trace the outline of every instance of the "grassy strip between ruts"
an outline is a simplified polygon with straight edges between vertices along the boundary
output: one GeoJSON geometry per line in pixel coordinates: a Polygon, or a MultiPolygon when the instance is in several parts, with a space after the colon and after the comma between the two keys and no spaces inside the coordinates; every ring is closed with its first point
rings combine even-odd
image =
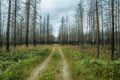
{"type": "Polygon", "coordinates": [[[114,61],[109,61],[103,60],[92,58],[89,56],[85,54],[81,53],[77,51],[75,51],[69,47],[63,47],[64,54],[67,59],[68,63],[69,61],[70,68],[70,72],[74,80],[119,80],[120,78],[120,60],[114,61]]]}
{"type": "Polygon", "coordinates": [[[26,77],[29,76],[29,75],[33,68],[39,64],[41,62],[49,55],[50,51],[50,49],[46,48],[42,49],[37,50],[39,49],[35,49],[24,51],[12,51],[14,52],[0,54],[1,55],[0,58],[0,80],[25,80],[26,77]]]}
{"type": "Polygon", "coordinates": [[[58,51],[59,50],[55,50],[55,51],[52,57],[51,58],[51,59],[46,68],[47,69],[43,70],[45,71],[40,74],[39,75],[39,76],[37,80],[60,80],[57,78],[60,78],[59,74],[60,75],[61,74],[60,67],[60,63],[61,57],[58,51]]]}

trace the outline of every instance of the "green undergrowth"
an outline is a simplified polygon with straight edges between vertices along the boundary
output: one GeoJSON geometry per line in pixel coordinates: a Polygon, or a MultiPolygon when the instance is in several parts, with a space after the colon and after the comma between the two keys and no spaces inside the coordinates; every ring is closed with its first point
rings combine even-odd
{"type": "Polygon", "coordinates": [[[0,80],[25,80],[26,77],[28,77],[32,69],[45,59],[49,54],[50,53],[50,49],[46,48],[44,49],[35,49],[23,51],[15,51],[8,53],[1,53],[0,56],[0,80]]]}
{"type": "Polygon", "coordinates": [[[70,71],[72,76],[74,80],[119,80],[120,78],[120,60],[114,61],[112,61],[108,60],[110,61],[105,60],[97,59],[94,58],[89,56],[88,54],[84,54],[79,52],[67,47],[64,47],[63,50],[68,62],[69,62],[70,67],[70,71]]]}
{"type": "Polygon", "coordinates": [[[59,76],[61,71],[59,70],[60,68],[60,63],[59,65],[61,57],[58,51],[59,50],[55,50],[55,51],[52,57],[51,58],[51,59],[46,68],[44,72],[40,74],[39,73],[39,77],[38,80],[59,80],[58,77],[59,76]]]}

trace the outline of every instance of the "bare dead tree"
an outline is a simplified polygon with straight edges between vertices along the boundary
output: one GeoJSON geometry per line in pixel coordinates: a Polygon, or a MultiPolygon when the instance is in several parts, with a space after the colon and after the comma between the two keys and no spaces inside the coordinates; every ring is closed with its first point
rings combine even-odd
{"type": "Polygon", "coordinates": [[[14,24],[15,22],[14,27],[14,47],[16,47],[16,25],[17,21],[16,23],[17,13],[17,0],[15,0],[15,14],[14,12],[15,16],[15,19],[14,22],[15,20],[14,24]]]}
{"type": "Polygon", "coordinates": [[[114,60],[114,0],[111,0],[111,5],[112,3],[111,7],[112,11],[111,9],[112,17],[112,33],[111,38],[112,36],[111,41],[112,50],[111,55],[111,60],[114,60]]]}
{"type": "Polygon", "coordinates": [[[30,0],[26,0],[26,12],[27,10],[26,15],[26,22],[27,20],[26,25],[26,46],[30,45],[29,44],[29,21],[30,9],[30,0]]]}
{"type": "Polygon", "coordinates": [[[99,58],[99,21],[98,8],[98,0],[96,0],[96,17],[97,29],[97,58],[99,58]]]}
{"type": "Polygon", "coordinates": [[[1,25],[2,21],[1,16],[2,18],[1,13],[2,15],[1,6],[1,0],[0,1],[0,48],[2,45],[2,23],[1,25]]]}
{"type": "Polygon", "coordinates": [[[37,0],[33,1],[35,2],[34,5],[34,17],[33,30],[33,45],[36,46],[36,18],[37,12],[36,8],[37,0]]]}
{"type": "Polygon", "coordinates": [[[10,38],[9,34],[10,36],[9,32],[10,34],[10,18],[11,6],[11,0],[9,0],[8,11],[8,15],[7,26],[6,39],[6,50],[9,51],[10,41],[9,36],[10,38]]]}

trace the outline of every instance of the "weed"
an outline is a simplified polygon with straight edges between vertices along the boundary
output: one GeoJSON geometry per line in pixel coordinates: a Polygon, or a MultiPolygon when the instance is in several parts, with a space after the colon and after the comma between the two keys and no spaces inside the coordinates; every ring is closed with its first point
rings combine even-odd
{"type": "Polygon", "coordinates": [[[80,51],[71,49],[73,47],[69,48],[71,47],[64,47],[63,50],[68,62],[69,62],[70,66],[71,74],[73,76],[74,80],[119,80],[120,78],[120,62],[119,60],[115,61],[110,61],[98,59],[93,58],[87,54],[81,53],[80,51]]]}
{"type": "Polygon", "coordinates": [[[39,76],[38,80],[58,80],[57,77],[58,73],[59,75],[60,73],[59,67],[60,69],[59,65],[60,66],[59,64],[61,57],[57,50],[56,49],[52,57],[50,62],[45,70],[42,74],[39,74],[39,76]]]}
{"type": "Polygon", "coordinates": [[[4,53],[0,54],[1,55],[0,58],[0,80],[24,80],[29,74],[33,67],[34,67],[44,60],[49,54],[47,53],[50,53],[50,50],[47,48],[43,49],[35,49],[23,51],[18,51],[20,50],[16,51],[12,51],[9,53],[4,53]]]}

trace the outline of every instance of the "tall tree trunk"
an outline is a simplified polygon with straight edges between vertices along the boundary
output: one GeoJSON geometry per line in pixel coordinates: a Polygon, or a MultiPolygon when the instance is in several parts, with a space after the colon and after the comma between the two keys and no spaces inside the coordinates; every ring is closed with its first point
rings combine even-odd
{"type": "Polygon", "coordinates": [[[0,1],[0,48],[2,45],[2,26],[1,21],[2,23],[1,16],[1,12],[2,14],[1,9],[1,0],[0,1]]]}
{"type": "Polygon", "coordinates": [[[83,39],[83,8],[81,3],[81,11],[80,9],[81,13],[81,48],[83,48],[83,42],[84,44],[83,39]]]}
{"type": "Polygon", "coordinates": [[[15,16],[15,20],[14,29],[14,47],[16,47],[16,24],[17,12],[17,0],[15,0],[15,14],[14,12],[15,16]]]}
{"type": "Polygon", "coordinates": [[[45,44],[45,36],[46,38],[45,32],[46,22],[46,18],[44,16],[43,27],[43,32],[42,30],[43,34],[43,44],[45,44]]]}
{"type": "Polygon", "coordinates": [[[120,5],[120,1],[118,0],[118,6],[119,4],[118,9],[118,34],[119,32],[118,36],[119,38],[118,38],[119,50],[120,51],[120,34],[119,36],[120,32],[120,13],[119,15],[120,11],[120,7],[119,9],[120,5]]]}
{"type": "Polygon", "coordinates": [[[102,47],[104,43],[104,37],[103,26],[104,26],[103,23],[103,5],[101,0],[101,17],[102,29],[101,39],[101,43],[102,47]]]}
{"type": "Polygon", "coordinates": [[[64,27],[64,18],[63,16],[61,21],[62,25],[61,24],[62,31],[61,42],[62,46],[64,43],[64,29],[63,31],[64,27]]]}
{"type": "Polygon", "coordinates": [[[47,44],[49,44],[49,26],[50,28],[49,21],[49,13],[47,16],[47,44]]]}
{"type": "Polygon", "coordinates": [[[7,28],[6,37],[6,50],[9,51],[10,41],[9,37],[10,33],[9,35],[10,31],[10,18],[11,6],[11,0],[9,0],[8,13],[7,28]]]}
{"type": "Polygon", "coordinates": [[[34,19],[33,32],[33,45],[36,46],[36,13],[37,15],[36,6],[36,0],[35,0],[34,7],[34,19]]]}
{"type": "Polygon", "coordinates": [[[98,8],[98,0],[96,0],[96,17],[97,29],[97,56],[95,57],[99,58],[99,21],[98,8]]]}
{"type": "Polygon", "coordinates": [[[26,0],[26,12],[27,10],[26,19],[27,23],[26,24],[26,46],[30,45],[29,44],[29,21],[30,9],[30,0],[26,0]]]}
{"type": "Polygon", "coordinates": [[[39,41],[41,45],[42,39],[42,17],[40,15],[40,31],[39,36],[40,34],[39,39],[39,41]]]}
{"type": "Polygon", "coordinates": [[[20,45],[24,44],[23,43],[23,33],[22,35],[23,31],[23,24],[22,20],[23,22],[23,17],[21,17],[20,24],[20,45]]]}
{"type": "Polygon", "coordinates": [[[111,56],[111,60],[114,60],[114,0],[111,0],[111,5],[112,3],[111,7],[112,9],[111,13],[112,11],[112,30],[111,43],[112,49],[111,56]]]}

